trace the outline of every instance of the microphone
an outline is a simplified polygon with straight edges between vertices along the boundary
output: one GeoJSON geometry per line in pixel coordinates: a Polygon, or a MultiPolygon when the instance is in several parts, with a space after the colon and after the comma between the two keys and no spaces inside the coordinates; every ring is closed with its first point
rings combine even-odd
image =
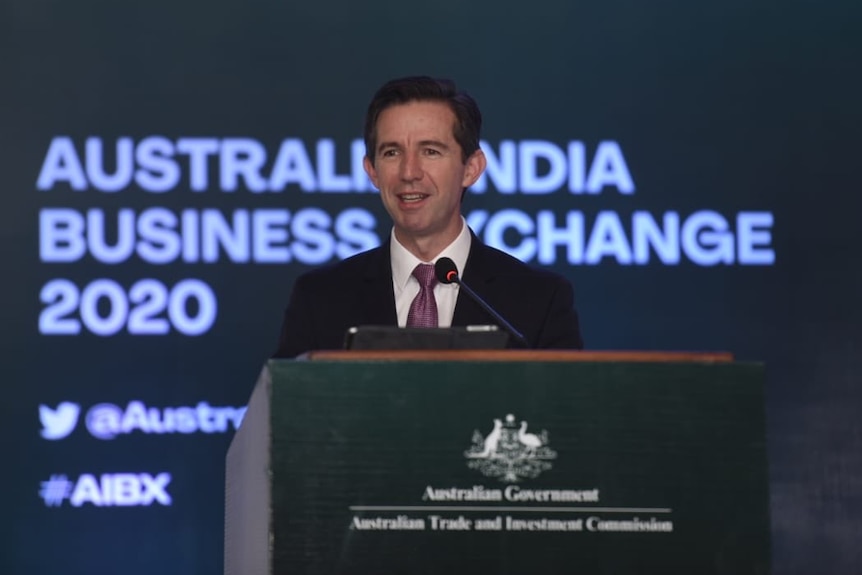
{"type": "Polygon", "coordinates": [[[435,274],[439,282],[445,284],[457,283],[461,289],[507,331],[511,335],[526,348],[530,349],[531,347],[523,335],[506,320],[467,285],[461,281],[456,264],[450,258],[442,257],[437,260],[435,264],[435,274]]]}

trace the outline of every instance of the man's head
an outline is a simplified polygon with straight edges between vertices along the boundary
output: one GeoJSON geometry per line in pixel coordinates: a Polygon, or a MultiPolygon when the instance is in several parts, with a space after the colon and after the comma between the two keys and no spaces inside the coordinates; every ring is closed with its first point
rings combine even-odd
{"type": "Polygon", "coordinates": [[[481,116],[475,102],[465,94],[457,92],[452,82],[421,77],[396,80],[388,83],[378,91],[369,107],[366,123],[366,155],[363,166],[374,184],[380,191],[381,198],[394,223],[395,233],[400,243],[421,259],[430,260],[457,237],[461,230],[460,203],[465,189],[477,181],[485,167],[485,157],[478,144],[481,116]]]}
{"type": "Polygon", "coordinates": [[[377,122],[381,113],[389,107],[414,101],[438,102],[446,104],[452,111],[455,117],[453,128],[453,136],[461,148],[462,161],[466,162],[473,153],[478,150],[482,120],[481,112],[475,100],[466,92],[458,91],[453,81],[446,79],[437,79],[426,76],[415,76],[392,80],[383,85],[375,94],[368,108],[365,119],[364,138],[366,149],[366,156],[374,166],[375,160],[375,149],[377,145],[377,122]]]}

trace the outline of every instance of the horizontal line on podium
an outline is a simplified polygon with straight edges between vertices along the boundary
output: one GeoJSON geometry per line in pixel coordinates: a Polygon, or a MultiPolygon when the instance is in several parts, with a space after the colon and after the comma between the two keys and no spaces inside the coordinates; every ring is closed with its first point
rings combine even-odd
{"type": "Polygon", "coordinates": [[[307,352],[296,359],[303,360],[326,361],[382,361],[386,362],[409,361],[481,361],[504,362],[508,361],[523,362],[589,362],[684,363],[729,363],[734,361],[733,354],[728,352],[682,352],[660,351],[608,351],[554,350],[550,349],[534,350],[504,349],[506,350],[324,350],[307,352]]]}
{"type": "Polygon", "coordinates": [[[476,511],[480,512],[489,511],[522,512],[591,512],[618,513],[672,513],[671,508],[638,508],[608,507],[516,507],[494,506],[349,506],[350,511],[476,511]]]}

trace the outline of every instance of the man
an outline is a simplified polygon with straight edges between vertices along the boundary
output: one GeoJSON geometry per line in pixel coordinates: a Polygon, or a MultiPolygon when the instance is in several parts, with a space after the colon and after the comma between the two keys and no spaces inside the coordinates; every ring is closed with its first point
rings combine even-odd
{"type": "Polygon", "coordinates": [[[453,284],[440,284],[433,276],[433,263],[442,256],[454,260],[464,281],[525,336],[530,348],[583,348],[571,286],[565,278],[547,271],[533,269],[505,253],[485,245],[467,227],[460,209],[465,190],[477,181],[487,164],[479,143],[482,116],[474,100],[449,81],[420,76],[392,80],[377,91],[366,114],[364,166],[394,224],[389,238],[383,245],[333,265],[314,270],[297,279],[284,318],[276,357],[294,357],[309,350],[342,348],[346,329],[357,325],[459,326],[495,323],[492,317],[453,284]]]}

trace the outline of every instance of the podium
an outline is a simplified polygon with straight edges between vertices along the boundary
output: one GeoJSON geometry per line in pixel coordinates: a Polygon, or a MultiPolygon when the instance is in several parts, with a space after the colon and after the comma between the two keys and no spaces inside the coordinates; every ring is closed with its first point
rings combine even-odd
{"type": "Polygon", "coordinates": [[[271,360],[264,368],[226,458],[225,574],[229,575],[344,574],[644,574],[763,574],[769,572],[769,514],[764,412],[764,369],[760,363],[735,362],[729,354],[508,351],[316,352],[301,360],[271,360]]]}

